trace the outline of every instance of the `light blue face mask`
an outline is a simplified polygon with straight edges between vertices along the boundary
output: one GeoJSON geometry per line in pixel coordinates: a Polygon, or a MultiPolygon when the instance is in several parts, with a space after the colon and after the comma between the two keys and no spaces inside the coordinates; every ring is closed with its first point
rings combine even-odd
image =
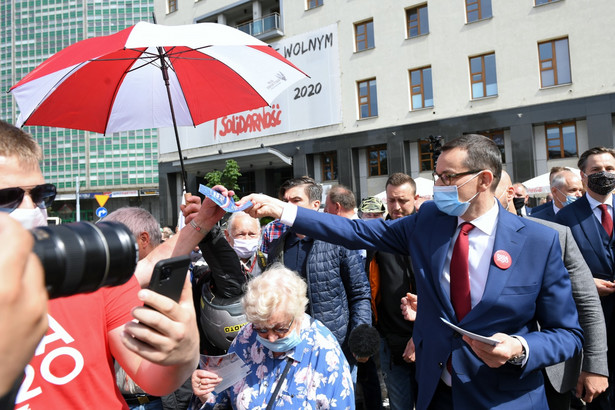
{"type": "Polygon", "coordinates": [[[566,195],[560,190],[556,188],[562,195],[565,195],[565,201],[562,205],[562,206],[566,206],[574,202],[579,198],[573,195],[566,195]]]}
{"type": "Polygon", "coordinates": [[[452,216],[460,216],[464,214],[470,206],[470,202],[478,195],[479,191],[467,201],[463,202],[460,201],[458,195],[458,189],[468,183],[482,172],[482,171],[476,174],[458,187],[456,185],[448,186],[433,186],[433,199],[440,211],[452,216]]]}
{"type": "Polygon", "coordinates": [[[300,343],[301,339],[296,329],[293,329],[288,336],[283,338],[279,338],[272,342],[267,339],[262,337],[259,335],[256,336],[258,341],[270,350],[277,353],[286,352],[290,351],[300,343]]]}

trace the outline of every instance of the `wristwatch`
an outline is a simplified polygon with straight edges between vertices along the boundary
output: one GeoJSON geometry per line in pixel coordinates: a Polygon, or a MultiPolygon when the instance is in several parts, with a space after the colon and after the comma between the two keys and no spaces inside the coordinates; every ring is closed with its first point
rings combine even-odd
{"type": "MultiPolygon", "coordinates": [[[[514,356],[507,361],[509,363],[514,365],[521,366],[525,360],[527,355],[526,354],[525,346],[521,342],[522,348],[522,353],[518,355],[514,356]]],[[[518,340],[519,340],[516,336],[511,336],[514,337],[518,340]]]]}

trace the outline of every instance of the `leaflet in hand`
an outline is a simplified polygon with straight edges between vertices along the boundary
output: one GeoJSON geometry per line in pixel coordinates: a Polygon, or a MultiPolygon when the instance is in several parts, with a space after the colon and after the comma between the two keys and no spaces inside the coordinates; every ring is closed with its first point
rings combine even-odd
{"type": "Polygon", "coordinates": [[[200,355],[200,369],[211,371],[223,379],[220,384],[215,387],[214,392],[219,393],[243,379],[250,373],[250,369],[241,358],[238,357],[236,353],[230,353],[225,355],[217,356],[200,355]]]}
{"type": "Polygon", "coordinates": [[[453,324],[447,320],[441,317],[440,319],[446,324],[454,330],[459,333],[467,336],[473,339],[494,346],[501,342],[500,341],[491,337],[488,337],[476,334],[463,329],[453,324]]]}
{"type": "Polygon", "coordinates": [[[252,206],[251,200],[247,202],[240,207],[237,207],[232,197],[225,197],[220,193],[208,187],[201,184],[199,187],[199,192],[209,198],[219,206],[223,209],[228,212],[234,212],[241,211],[248,208],[252,206]]]}

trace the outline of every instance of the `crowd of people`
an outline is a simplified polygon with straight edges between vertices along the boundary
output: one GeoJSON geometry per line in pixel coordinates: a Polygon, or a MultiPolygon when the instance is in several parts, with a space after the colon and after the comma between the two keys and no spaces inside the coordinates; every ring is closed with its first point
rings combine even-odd
{"type": "MultiPolygon", "coordinates": [[[[386,396],[390,409],[530,409],[614,409],[613,374],[615,367],[615,253],[613,249],[613,190],[615,186],[615,149],[599,147],[588,150],[579,157],[580,177],[567,168],[553,168],[550,177],[552,202],[530,209],[527,192],[502,169],[500,150],[489,138],[467,134],[443,144],[435,166],[433,201],[419,201],[414,180],[404,173],[393,173],[385,183],[386,201],[370,196],[358,204],[351,189],[340,185],[330,188],[322,205],[323,187],[310,177],[292,178],[281,185],[277,198],[255,193],[241,199],[238,205],[251,201],[252,206],[225,219],[225,211],[209,200],[189,195],[182,207],[186,225],[175,233],[163,228],[147,210],[131,207],[117,209],[104,219],[124,223],[132,233],[140,254],[134,276],[125,284],[63,298],[47,299],[42,266],[32,252],[33,238],[23,229],[43,225],[54,194],[40,172],[41,151],[31,135],[0,121],[0,210],[0,236],[6,245],[0,252],[3,265],[0,305],[1,408],[71,408],[84,405],[107,409],[332,408],[354,409],[359,401],[365,409],[381,409],[386,396]],[[197,254],[178,303],[147,289],[156,262],[181,254],[197,254]],[[200,354],[219,355],[231,353],[242,359],[250,372],[230,387],[216,391],[223,379],[213,371],[199,368],[200,354]],[[274,218],[262,228],[258,218],[274,218]]],[[[223,196],[235,194],[218,185],[223,196]]]]}

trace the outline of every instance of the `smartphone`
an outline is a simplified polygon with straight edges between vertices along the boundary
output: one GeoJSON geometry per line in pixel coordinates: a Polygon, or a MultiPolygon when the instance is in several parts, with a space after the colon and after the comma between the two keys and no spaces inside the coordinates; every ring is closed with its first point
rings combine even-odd
{"type": "Polygon", "coordinates": [[[175,302],[179,302],[181,294],[191,260],[188,255],[161,260],[155,265],[148,289],[173,299],[175,302]]]}

